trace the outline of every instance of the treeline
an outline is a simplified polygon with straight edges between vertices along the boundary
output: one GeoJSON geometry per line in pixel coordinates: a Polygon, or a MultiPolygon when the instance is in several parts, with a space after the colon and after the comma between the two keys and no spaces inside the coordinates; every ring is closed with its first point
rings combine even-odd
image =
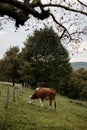
{"type": "Polygon", "coordinates": [[[15,83],[21,83],[23,87],[24,86],[34,88],[39,87],[37,86],[54,87],[57,91],[57,92],[61,94],[61,95],[65,95],[71,98],[85,100],[87,100],[87,71],[83,69],[81,69],[77,71],[73,71],[73,70],[69,61],[70,60],[68,51],[67,51],[65,47],[61,44],[60,39],[57,34],[56,34],[52,28],[45,27],[44,29],[36,30],[35,31],[33,35],[28,37],[24,43],[24,49],[23,47],[21,52],[19,49],[19,47],[15,46],[9,48],[6,52],[3,59],[0,60],[0,80],[3,81],[12,82],[14,87],[15,85],[15,83]]]}
{"type": "Polygon", "coordinates": [[[75,71],[72,71],[70,78],[68,82],[68,84],[66,88],[67,88],[66,91],[67,92],[66,95],[70,98],[83,100],[87,100],[87,70],[83,69],[85,68],[81,68],[75,71]]]}

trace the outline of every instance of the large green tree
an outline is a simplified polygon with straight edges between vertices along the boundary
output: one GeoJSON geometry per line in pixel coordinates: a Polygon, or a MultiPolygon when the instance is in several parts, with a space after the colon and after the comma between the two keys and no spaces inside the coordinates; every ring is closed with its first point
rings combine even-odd
{"type": "Polygon", "coordinates": [[[31,75],[32,75],[35,87],[36,87],[38,83],[44,83],[45,86],[57,88],[55,89],[61,92],[60,93],[64,94],[65,92],[65,87],[69,78],[71,70],[72,70],[71,65],[70,66],[69,60],[70,60],[68,52],[63,45],[62,45],[58,36],[54,31],[52,28],[45,27],[44,29],[37,30],[35,31],[33,36],[28,37],[26,41],[25,40],[25,45],[26,59],[30,62],[31,66],[31,75]]]}

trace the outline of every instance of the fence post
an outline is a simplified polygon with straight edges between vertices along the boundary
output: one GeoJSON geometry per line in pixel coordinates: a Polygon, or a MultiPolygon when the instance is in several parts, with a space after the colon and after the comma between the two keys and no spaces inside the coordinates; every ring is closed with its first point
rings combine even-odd
{"type": "Polygon", "coordinates": [[[7,93],[6,97],[5,108],[8,108],[9,103],[9,99],[10,95],[9,86],[7,88],[7,93]]]}

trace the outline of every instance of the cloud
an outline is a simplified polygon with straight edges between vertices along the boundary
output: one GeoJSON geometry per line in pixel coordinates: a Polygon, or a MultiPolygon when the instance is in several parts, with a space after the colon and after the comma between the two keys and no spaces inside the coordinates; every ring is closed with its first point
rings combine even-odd
{"type": "Polygon", "coordinates": [[[78,53],[72,56],[71,57],[70,62],[87,62],[87,54],[85,53],[78,53]]]}
{"type": "Polygon", "coordinates": [[[2,35],[6,35],[6,32],[1,30],[0,33],[0,37],[2,35]]]}

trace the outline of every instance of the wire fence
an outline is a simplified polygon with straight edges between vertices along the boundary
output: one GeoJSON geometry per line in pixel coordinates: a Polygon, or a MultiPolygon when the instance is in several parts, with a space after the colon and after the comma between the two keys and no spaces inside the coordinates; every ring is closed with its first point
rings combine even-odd
{"type": "Polygon", "coordinates": [[[15,102],[21,94],[22,93],[22,89],[21,85],[17,85],[13,87],[11,83],[7,83],[7,84],[3,82],[0,82],[0,98],[1,96],[0,101],[0,105],[1,107],[4,103],[4,107],[7,108],[8,108],[9,104],[13,101],[15,102]]]}

